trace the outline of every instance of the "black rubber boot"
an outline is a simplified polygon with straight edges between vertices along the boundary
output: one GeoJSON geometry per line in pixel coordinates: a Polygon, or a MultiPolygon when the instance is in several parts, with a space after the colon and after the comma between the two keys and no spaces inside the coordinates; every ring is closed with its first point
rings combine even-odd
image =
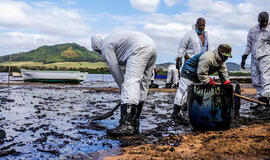
{"type": "Polygon", "coordinates": [[[144,101],[140,101],[142,102],[139,102],[137,109],[136,118],[137,123],[136,124],[136,129],[134,129],[138,132],[136,134],[140,133],[139,132],[140,121],[140,117],[144,103],[144,101]]]}
{"type": "Polygon", "coordinates": [[[178,88],[176,84],[173,84],[171,88],[178,88]]]}
{"type": "Polygon", "coordinates": [[[266,103],[266,105],[269,105],[269,98],[267,97],[262,97],[262,102],[266,103]]]}
{"type": "Polygon", "coordinates": [[[144,103],[144,101],[143,101],[139,102],[139,103],[137,107],[136,119],[139,119],[140,115],[141,114],[144,103]]]}
{"type": "Polygon", "coordinates": [[[138,110],[138,106],[136,105],[122,104],[121,107],[121,117],[119,122],[119,126],[113,129],[108,129],[107,132],[108,135],[113,137],[122,136],[129,136],[137,134],[139,132],[138,129],[138,122],[136,118],[137,116],[138,110]]]}
{"type": "Polygon", "coordinates": [[[267,97],[262,97],[262,102],[266,103],[265,108],[266,109],[268,110],[269,108],[269,98],[267,97]]]}
{"type": "Polygon", "coordinates": [[[120,116],[119,125],[122,124],[124,119],[126,119],[127,113],[127,104],[121,104],[120,109],[120,116]]]}
{"type": "Polygon", "coordinates": [[[179,119],[179,115],[181,107],[181,106],[174,104],[172,116],[173,121],[174,120],[179,119]]]}
{"type": "Polygon", "coordinates": [[[170,83],[166,83],[165,88],[171,88],[172,84],[170,83]]]}
{"type": "Polygon", "coordinates": [[[187,118],[189,116],[185,115],[187,114],[187,111],[184,111],[182,106],[181,106],[174,104],[174,110],[173,108],[172,118],[175,123],[180,124],[186,126],[190,125],[189,124],[189,122],[187,118]]]}
{"type": "MultiPolygon", "coordinates": [[[[260,104],[258,104],[254,106],[250,106],[250,109],[256,109],[262,107],[262,105],[260,104]]],[[[265,97],[260,97],[259,96],[258,101],[263,102],[265,101],[265,97]]]]}

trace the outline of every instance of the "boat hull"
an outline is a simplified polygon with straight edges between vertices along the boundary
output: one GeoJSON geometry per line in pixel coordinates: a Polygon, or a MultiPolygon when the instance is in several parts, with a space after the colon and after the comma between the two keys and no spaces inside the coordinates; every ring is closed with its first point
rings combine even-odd
{"type": "Polygon", "coordinates": [[[29,70],[21,69],[22,77],[23,75],[23,80],[26,82],[39,82],[58,83],[79,83],[85,80],[88,73],[87,72],[71,71],[58,71],[40,70],[29,70]]]}

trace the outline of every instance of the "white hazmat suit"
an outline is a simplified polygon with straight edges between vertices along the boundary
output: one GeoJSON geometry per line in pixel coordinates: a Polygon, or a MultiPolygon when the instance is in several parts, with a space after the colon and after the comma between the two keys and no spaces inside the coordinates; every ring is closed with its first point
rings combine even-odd
{"type": "Polygon", "coordinates": [[[244,55],[249,55],[251,52],[251,69],[252,83],[255,88],[256,88],[258,97],[270,97],[270,26],[268,23],[267,27],[260,30],[259,24],[250,29],[247,38],[247,42],[246,49],[244,55]]]}
{"type": "Polygon", "coordinates": [[[166,84],[172,84],[172,86],[176,86],[178,82],[179,78],[178,71],[176,68],[176,65],[172,64],[173,65],[169,65],[167,72],[167,75],[166,84]]]}
{"type": "Polygon", "coordinates": [[[114,32],[104,39],[100,35],[96,34],[92,36],[92,48],[95,50],[100,50],[102,55],[108,66],[110,71],[121,91],[121,104],[133,104],[137,105],[141,101],[145,101],[147,97],[150,79],[151,78],[157,55],[157,49],[155,44],[153,40],[145,34],[140,32],[132,31],[121,31],[119,32],[114,32]],[[120,67],[121,66],[126,66],[125,76],[120,67]]]}
{"type": "Polygon", "coordinates": [[[183,39],[182,39],[178,48],[177,57],[180,57],[180,59],[186,55],[191,58],[193,56],[202,52],[208,51],[209,46],[208,39],[208,35],[206,31],[204,31],[205,38],[205,42],[203,46],[202,43],[196,31],[196,27],[194,26],[192,26],[192,29],[184,35],[183,39]]]}

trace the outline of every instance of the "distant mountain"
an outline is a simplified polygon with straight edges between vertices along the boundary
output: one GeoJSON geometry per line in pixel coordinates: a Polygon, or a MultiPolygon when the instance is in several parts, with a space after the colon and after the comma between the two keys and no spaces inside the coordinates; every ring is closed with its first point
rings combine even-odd
{"type": "Polygon", "coordinates": [[[169,65],[174,64],[176,63],[166,62],[166,63],[158,64],[156,64],[156,68],[166,68],[167,69],[169,65]]]}
{"type": "Polygon", "coordinates": [[[239,64],[232,62],[227,62],[226,64],[228,71],[238,71],[242,70],[241,66],[239,64]]]}
{"type": "MultiPolygon", "coordinates": [[[[228,71],[241,71],[242,70],[240,65],[236,63],[232,62],[227,62],[226,64],[228,71]]],[[[169,65],[173,64],[175,63],[168,62],[166,63],[158,64],[157,63],[156,68],[166,68],[167,69],[169,65]]]]}
{"type": "MultiPolygon", "coordinates": [[[[34,50],[32,50],[28,52],[24,52],[13,54],[12,55],[12,61],[27,61],[42,62],[46,63],[63,62],[99,62],[103,61],[103,60],[100,54],[96,52],[92,51],[90,51],[86,48],[75,43],[67,43],[63,44],[59,44],[51,46],[42,46],[34,50]]],[[[0,63],[9,61],[9,55],[5,55],[7,56],[1,56],[0,59],[0,63]]]]}

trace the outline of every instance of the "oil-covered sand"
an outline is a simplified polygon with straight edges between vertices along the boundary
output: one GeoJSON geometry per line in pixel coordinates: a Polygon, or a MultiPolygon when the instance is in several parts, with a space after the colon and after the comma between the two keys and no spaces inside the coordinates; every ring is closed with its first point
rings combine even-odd
{"type": "MultiPolygon", "coordinates": [[[[5,131],[0,133],[0,159],[95,159],[183,159],[265,159],[270,158],[270,109],[264,108],[257,110],[250,110],[250,105],[256,105],[242,100],[242,103],[239,117],[234,117],[232,128],[226,131],[211,131],[207,132],[193,131],[188,121],[183,121],[179,123],[173,122],[170,118],[175,90],[173,89],[154,89],[150,90],[147,103],[145,103],[141,117],[140,135],[132,137],[126,137],[114,139],[106,135],[106,129],[117,126],[119,118],[119,111],[117,110],[113,116],[105,120],[91,122],[90,116],[106,112],[112,108],[118,103],[119,97],[119,91],[111,78],[98,77],[99,79],[91,78],[79,85],[57,84],[21,83],[14,81],[9,90],[4,81],[0,86],[0,129],[5,131]]],[[[242,85],[242,94],[254,98],[256,93],[251,85],[242,85]]],[[[162,88],[165,82],[161,80],[157,82],[162,88]]]]}

